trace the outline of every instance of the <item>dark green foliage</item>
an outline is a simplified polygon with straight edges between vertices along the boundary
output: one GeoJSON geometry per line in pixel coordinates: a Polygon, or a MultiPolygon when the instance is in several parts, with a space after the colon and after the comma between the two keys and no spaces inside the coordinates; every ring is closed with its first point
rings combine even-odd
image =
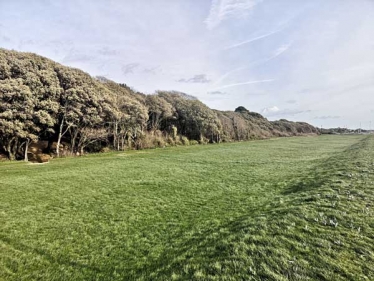
{"type": "Polygon", "coordinates": [[[249,112],[245,107],[241,106],[237,107],[237,109],[236,107],[235,112],[242,113],[244,112],[245,113],[249,112]]]}

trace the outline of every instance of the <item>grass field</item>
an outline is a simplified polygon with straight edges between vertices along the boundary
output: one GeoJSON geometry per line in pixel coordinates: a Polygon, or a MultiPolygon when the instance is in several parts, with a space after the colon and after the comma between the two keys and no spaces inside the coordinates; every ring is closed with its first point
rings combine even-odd
{"type": "Polygon", "coordinates": [[[54,160],[46,165],[32,165],[20,162],[0,163],[0,280],[354,280],[374,280],[374,137],[358,136],[324,136],[288,138],[238,143],[174,148],[93,155],[86,157],[54,160]]]}

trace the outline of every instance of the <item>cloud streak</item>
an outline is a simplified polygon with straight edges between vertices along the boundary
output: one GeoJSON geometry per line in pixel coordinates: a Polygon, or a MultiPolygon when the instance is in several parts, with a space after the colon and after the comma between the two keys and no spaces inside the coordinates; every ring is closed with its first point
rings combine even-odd
{"type": "Polygon", "coordinates": [[[281,31],[281,29],[263,35],[246,40],[236,44],[234,44],[224,48],[223,50],[227,50],[231,49],[254,42],[268,37],[281,31]]]}
{"type": "Polygon", "coordinates": [[[278,29],[275,30],[270,32],[241,42],[231,45],[223,49],[223,50],[227,50],[239,47],[250,43],[255,42],[259,40],[264,39],[280,32],[284,30],[289,24],[292,20],[292,18],[284,23],[280,24],[278,29]]]}
{"type": "Polygon", "coordinates": [[[131,63],[129,64],[123,65],[122,68],[122,73],[125,75],[129,74],[133,74],[135,69],[140,65],[137,63],[131,63]]]}
{"type": "Polygon", "coordinates": [[[291,47],[293,43],[288,43],[290,44],[285,44],[281,46],[276,50],[275,51],[273,55],[264,59],[255,61],[256,62],[251,63],[247,66],[240,67],[235,69],[233,69],[227,72],[218,78],[214,83],[216,85],[220,82],[222,81],[233,73],[243,70],[251,68],[251,67],[261,65],[270,61],[278,57],[287,51],[291,47]]]}
{"type": "Polygon", "coordinates": [[[206,25],[207,29],[211,30],[219,25],[223,21],[230,18],[240,17],[244,16],[259,3],[263,0],[212,0],[212,1],[208,17],[206,18],[204,22],[206,25]]]}
{"type": "Polygon", "coordinates": [[[67,55],[62,59],[62,63],[66,63],[81,62],[88,62],[93,60],[94,58],[93,56],[86,54],[82,52],[76,51],[75,49],[71,49],[67,55]]]}
{"type": "Polygon", "coordinates": [[[213,95],[227,95],[227,93],[226,92],[216,91],[212,91],[208,92],[208,94],[213,95]]]}
{"type": "Polygon", "coordinates": [[[310,110],[291,109],[280,109],[276,106],[272,106],[274,107],[265,108],[261,111],[263,115],[264,115],[267,117],[273,117],[288,116],[292,116],[304,113],[308,113],[312,111],[310,110]]]}
{"type": "Polygon", "coordinates": [[[177,80],[177,82],[190,83],[208,83],[212,80],[209,80],[205,74],[198,74],[200,75],[196,75],[188,79],[181,79],[177,80]]]}
{"type": "Polygon", "coordinates": [[[261,80],[251,81],[237,83],[225,85],[222,86],[211,90],[211,91],[215,91],[227,88],[238,86],[252,84],[262,83],[266,83],[276,81],[273,79],[269,79],[265,80],[261,80]]]}
{"type": "Polygon", "coordinates": [[[317,116],[313,118],[316,119],[323,120],[334,119],[339,119],[342,117],[338,116],[333,116],[327,115],[329,116],[317,116]]]}

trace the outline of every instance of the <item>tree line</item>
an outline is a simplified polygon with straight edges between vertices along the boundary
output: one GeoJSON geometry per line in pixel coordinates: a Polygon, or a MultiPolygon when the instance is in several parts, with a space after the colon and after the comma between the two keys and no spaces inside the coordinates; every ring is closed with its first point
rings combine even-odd
{"type": "Polygon", "coordinates": [[[151,95],[146,95],[133,90],[125,84],[119,84],[102,77],[93,77],[78,69],[67,67],[46,58],[33,54],[0,49],[0,153],[5,154],[10,160],[28,158],[30,145],[42,141],[48,144],[44,149],[44,153],[52,153],[57,156],[109,149],[117,150],[162,147],[169,145],[224,142],[266,138],[277,136],[288,136],[319,133],[316,128],[306,123],[282,120],[270,122],[259,114],[240,107],[233,111],[220,111],[211,109],[195,98],[186,94],[174,91],[159,91],[151,95]]]}

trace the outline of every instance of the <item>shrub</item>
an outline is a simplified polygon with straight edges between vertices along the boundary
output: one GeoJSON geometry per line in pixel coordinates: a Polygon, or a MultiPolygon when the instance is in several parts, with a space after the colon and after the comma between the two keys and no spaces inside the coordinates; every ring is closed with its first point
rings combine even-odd
{"type": "Polygon", "coordinates": [[[174,141],[173,137],[169,136],[166,138],[166,143],[170,145],[168,146],[175,146],[175,139],[174,141]]]}
{"type": "Polygon", "coordinates": [[[4,154],[0,152],[0,162],[5,161],[9,160],[8,159],[7,155],[4,154]]]}
{"type": "Polygon", "coordinates": [[[102,147],[100,151],[102,153],[107,153],[111,151],[112,150],[108,147],[102,147]]]}
{"type": "Polygon", "coordinates": [[[187,137],[183,136],[182,135],[180,139],[183,145],[190,145],[190,142],[187,137]]]}
{"type": "MultiPolygon", "coordinates": [[[[137,137],[133,142],[134,144],[134,148],[137,150],[151,148],[153,147],[153,141],[152,137],[148,134],[139,133],[137,137]]],[[[130,142],[129,144],[131,144],[130,142]]]]}
{"type": "Polygon", "coordinates": [[[182,140],[181,142],[181,137],[179,136],[175,138],[175,145],[183,145],[182,140]]]}
{"type": "Polygon", "coordinates": [[[36,154],[36,159],[38,163],[45,163],[49,162],[49,161],[51,157],[50,155],[46,154],[38,154],[37,156],[36,154]]]}
{"type": "Polygon", "coordinates": [[[154,147],[165,147],[166,142],[165,141],[163,137],[159,136],[154,136],[153,143],[154,147]]]}
{"type": "Polygon", "coordinates": [[[191,140],[189,141],[190,145],[198,145],[199,143],[199,142],[195,140],[191,140]]]}
{"type": "Polygon", "coordinates": [[[203,137],[202,136],[199,142],[201,144],[208,144],[209,140],[207,138],[203,137]]]}
{"type": "Polygon", "coordinates": [[[166,140],[165,139],[162,135],[158,134],[149,133],[145,133],[145,134],[140,135],[136,141],[136,148],[139,149],[147,149],[160,147],[164,147],[166,146],[166,142],[167,140],[168,141],[172,138],[169,138],[166,140]]]}
{"type": "Polygon", "coordinates": [[[158,130],[155,130],[154,133],[155,136],[158,137],[162,137],[163,135],[162,131],[158,130]]]}

